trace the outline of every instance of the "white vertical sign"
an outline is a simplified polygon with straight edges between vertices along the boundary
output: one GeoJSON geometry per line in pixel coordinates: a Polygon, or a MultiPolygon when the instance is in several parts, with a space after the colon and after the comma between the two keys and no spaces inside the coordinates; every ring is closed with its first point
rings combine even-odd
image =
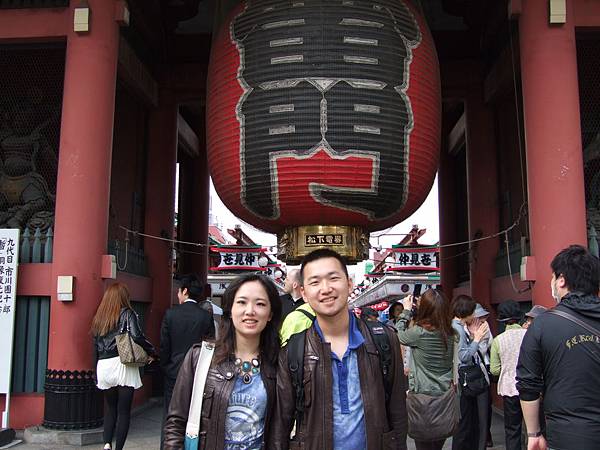
{"type": "Polygon", "coordinates": [[[12,357],[16,301],[16,297],[19,242],[19,229],[0,229],[0,340],[3,350],[0,354],[0,393],[7,394],[6,409],[3,414],[3,427],[7,427],[11,381],[12,357]]]}

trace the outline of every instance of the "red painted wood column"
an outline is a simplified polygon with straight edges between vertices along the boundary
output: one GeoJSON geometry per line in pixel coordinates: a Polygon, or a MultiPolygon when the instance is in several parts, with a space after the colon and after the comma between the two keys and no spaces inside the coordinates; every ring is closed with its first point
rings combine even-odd
{"type": "MultiPolygon", "coordinates": [[[[465,100],[466,126],[466,150],[469,239],[475,239],[497,233],[499,225],[498,200],[497,163],[496,147],[494,137],[494,125],[492,111],[484,104],[482,83],[476,82],[469,87],[465,100]]],[[[499,247],[497,238],[470,243],[470,274],[471,296],[485,307],[490,310],[491,298],[491,281],[495,276],[495,260],[499,247]]]]}
{"type": "MultiPolygon", "coordinates": [[[[161,96],[160,105],[150,114],[149,127],[149,139],[148,164],[146,190],[146,204],[145,233],[152,235],[172,239],[174,234],[175,194],[177,151],[177,127],[178,105],[171,94],[165,93],[161,96]]],[[[172,285],[173,243],[149,238],[145,238],[144,247],[148,265],[149,274],[153,281],[152,296],[152,302],[146,316],[146,329],[153,344],[158,347],[159,343],[160,326],[164,312],[172,303],[173,298],[172,285]]]]}
{"type": "MultiPolygon", "coordinates": [[[[192,241],[207,244],[208,242],[208,223],[209,201],[210,190],[209,185],[209,176],[208,163],[206,149],[203,147],[199,156],[192,161],[196,178],[192,187],[194,206],[192,209],[192,220],[194,224],[193,231],[192,241]]],[[[194,250],[199,254],[194,254],[192,260],[192,266],[193,270],[202,280],[206,280],[208,263],[208,248],[204,246],[194,250]]]]}
{"type": "Polygon", "coordinates": [[[103,293],[103,282],[101,278],[101,255],[106,254],[109,196],[119,32],[115,17],[115,5],[113,0],[87,0],[91,10],[90,33],[79,34],[69,31],[67,42],[65,77],[62,112],[56,206],[55,233],[52,274],[54,287],[58,275],[71,275],[75,277],[74,301],[61,303],[54,292],[51,301],[50,329],[48,369],[82,370],[92,368],[92,341],[89,332],[91,321],[103,293]]]}
{"type": "Polygon", "coordinates": [[[548,25],[548,2],[525,0],[519,22],[522,81],[525,123],[531,252],[535,260],[536,282],[533,289],[533,303],[549,306],[555,304],[550,294],[550,262],[557,252],[571,244],[587,245],[586,230],[586,217],[581,139],[575,32],[573,21],[573,2],[567,1],[567,23],[562,25],[548,25]]]}
{"type": "MultiPolygon", "coordinates": [[[[448,127],[444,127],[442,146],[440,153],[440,160],[438,174],[438,192],[440,243],[441,245],[450,244],[456,242],[456,216],[455,212],[456,194],[454,175],[455,158],[450,154],[447,147],[449,130],[448,127]]],[[[457,271],[456,267],[457,261],[455,255],[462,251],[462,247],[441,247],[440,252],[441,264],[440,262],[442,288],[448,300],[452,301],[453,290],[456,286],[457,278],[457,271]]]]}

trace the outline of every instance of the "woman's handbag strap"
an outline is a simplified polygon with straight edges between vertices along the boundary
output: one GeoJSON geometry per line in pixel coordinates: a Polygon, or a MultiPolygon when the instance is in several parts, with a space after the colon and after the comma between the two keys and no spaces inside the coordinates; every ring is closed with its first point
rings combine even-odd
{"type": "Polygon", "coordinates": [[[186,435],[192,438],[198,437],[200,425],[200,420],[204,390],[206,380],[214,352],[214,344],[207,342],[202,342],[200,355],[197,363],[194,377],[192,393],[186,428],[186,435]]]}

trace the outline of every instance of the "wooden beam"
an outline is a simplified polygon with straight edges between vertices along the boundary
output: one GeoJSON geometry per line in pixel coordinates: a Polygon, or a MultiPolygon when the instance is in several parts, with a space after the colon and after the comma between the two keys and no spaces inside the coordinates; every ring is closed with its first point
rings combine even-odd
{"type": "Polygon", "coordinates": [[[199,156],[200,152],[200,145],[199,140],[196,134],[190,126],[182,115],[178,112],[178,142],[182,149],[191,157],[195,157],[199,156]]]}
{"type": "Polygon", "coordinates": [[[72,26],[72,11],[68,8],[47,8],[43,9],[15,9],[1,10],[0,15],[0,40],[11,40],[15,41],[37,39],[51,40],[53,38],[64,38],[68,35],[69,31],[72,26]]]}
{"type": "Polygon", "coordinates": [[[120,79],[148,105],[157,106],[159,97],[158,90],[158,84],[142,61],[138,58],[135,52],[125,39],[121,35],[119,43],[118,74],[120,79]]]}
{"type": "Polygon", "coordinates": [[[466,139],[466,115],[464,111],[463,113],[454,126],[449,134],[448,139],[448,153],[452,155],[456,155],[460,149],[465,143],[466,139]]]}
{"type": "Polygon", "coordinates": [[[520,57],[518,53],[519,49],[518,42],[514,41],[513,45],[515,70],[513,75],[513,56],[511,50],[510,45],[506,46],[496,60],[493,66],[484,81],[484,102],[487,103],[494,101],[498,96],[514,89],[514,85],[513,76],[519,76],[520,72],[520,57]]]}

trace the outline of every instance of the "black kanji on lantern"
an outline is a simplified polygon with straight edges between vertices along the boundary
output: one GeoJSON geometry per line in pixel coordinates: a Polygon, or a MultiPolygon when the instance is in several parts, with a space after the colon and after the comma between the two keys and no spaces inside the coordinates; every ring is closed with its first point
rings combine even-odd
{"type": "Polygon", "coordinates": [[[301,1],[263,0],[249,0],[245,10],[233,21],[232,36],[240,51],[240,83],[245,90],[237,111],[241,129],[241,177],[242,201],[250,211],[264,218],[279,218],[276,190],[276,160],[280,157],[308,157],[319,148],[325,148],[333,158],[353,156],[372,159],[373,170],[371,188],[362,190],[316,184],[310,187],[312,196],[319,202],[366,214],[373,219],[388,217],[401,209],[406,201],[408,138],[413,126],[413,116],[410,102],[406,95],[412,50],[419,45],[421,38],[419,27],[408,7],[399,0],[305,0],[301,1]],[[250,185],[246,180],[262,180],[250,185]]]}

